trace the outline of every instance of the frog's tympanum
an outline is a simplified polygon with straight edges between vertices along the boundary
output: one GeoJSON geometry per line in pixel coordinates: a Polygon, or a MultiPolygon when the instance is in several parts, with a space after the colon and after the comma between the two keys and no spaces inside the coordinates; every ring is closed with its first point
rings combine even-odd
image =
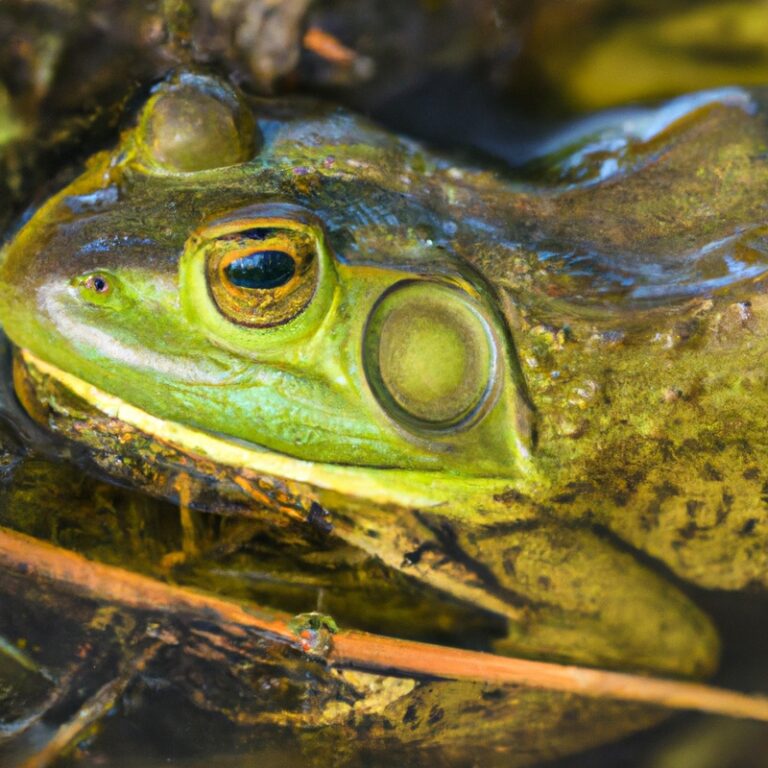
{"type": "Polygon", "coordinates": [[[549,143],[514,178],[457,165],[340,110],[309,102],[246,99],[224,81],[185,71],[159,84],[116,148],[93,156],[82,174],[37,210],[3,249],[0,318],[17,351],[17,389],[30,412],[78,440],[115,440],[97,456],[116,473],[151,465],[153,457],[241,489],[261,515],[298,515],[415,579],[508,620],[508,633],[497,651],[683,677],[707,675],[715,666],[718,642],[710,621],[684,593],[684,583],[733,590],[768,582],[768,371],[768,207],[768,157],[764,94],[731,89],[682,98],[656,110],[625,112],[589,120],[549,143]],[[143,458],[113,457],[142,445],[143,458]]]}

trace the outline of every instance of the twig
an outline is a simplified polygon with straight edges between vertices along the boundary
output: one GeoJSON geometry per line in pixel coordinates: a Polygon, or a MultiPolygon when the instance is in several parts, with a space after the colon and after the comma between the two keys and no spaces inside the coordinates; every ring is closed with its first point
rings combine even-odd
{"type": "Polygon", "coordinates": [[[279,614],[258,608],[246,610],[237,603],[190,589],[167,584],[152,578],[117,567],[95,562],[73,552],[0,526],[0,564],[26,575],[32,575],[67,585],[82,595],[119,604],[137,610],[185,613],[223,624],[231,624],[273,634],[291,642],[294,638],[287,625],[291,617],[287,614],[279,614]]]}
{"type": "Polygon", "coordinates": [[[333,63],[348,66],[355,62],[358,56],[356,52],[342,43],[335,37],[329,33],[317,27],[310,27],[306,32],[303,38],[303,44],[306,49],[333,63]]]}
{"type": "Polygon", "coordinates": [[[474,680],[558,691],[587,696],[645,703],[672,709],[692,710],[768,722],[768,697],[753,696],[701,684],[502,656],[391,638],[359,632],[342,632],[335,636],[329,659],[332,664],[431,676],[441,678],[474,680]]]}
{"type": "Polygon", "coordinates": [[[123,694],[131,682],[142,670],[164,643],[156,642],[131,659],[119,675],[96,692],[78,711],[70,720],[59,727],[51,739],[36,753],[25,760],[20,768],[46,768],[54,763],[69,746],[74,742],[89,728],[105,716],[123,694]]]}
{"type": "MultiPolygon", "coordinates": [[[[323,657],[333,666],[374,670],[401,676],[421,676],[519,685],[593,697],[645,703],[673,709],[686,709],[768,722],[768,698],[742,694],[705,685],[497,655],[398,639],[355,631],[338,631],[333,637],[330,649],[323,657]]],[[[230,634],[245,636],[248,630],[266,633],[298,648],[303,647],[289,626],[290,616],[284,613],[271,612],[256,606],[246,607],[235,602],[187,588],[166,584],[155,579],[94,561],[29,536],[0,527],[0,565],[33,576],[57,582],[83,595],[140,610],[184,613],[224,625],[230,634]]]]}

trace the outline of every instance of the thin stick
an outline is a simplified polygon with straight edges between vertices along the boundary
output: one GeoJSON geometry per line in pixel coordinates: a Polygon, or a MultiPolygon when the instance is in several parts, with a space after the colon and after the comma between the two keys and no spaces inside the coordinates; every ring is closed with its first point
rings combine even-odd
{"type": "Polygon", "coordinates": [[[303,39],[303,43],[304,47],[321,57],[333,63],[347,66],[353,63],[358,56],[356,52],[342,43],[331,34],[317,27],[310,27],[306,32],[303,39]]]}
{"type": "MultiPolygon", "coordinates": [[[[332,647],[324,659],[334,666],[374,670],[396,675],[421,676],[519,685],[593,697],[645,703],[673,709],[695,710],[728,716],[768,722],[768,698],[742,694],[705,685],[496,655],[391,638],[355,631],[341,631],[333,635],[332,647]]],[[[22,573],[57,582],[83,595],[140,610],[184,613],[226,625],[230,633],[244,635],[247,629],[267,633],[296,647],[301,647],[289,625],[290,615],[245,605],[187,588],[172,585],[113,566],[91,561],[83,556],[0,526],[0,565],[22,573]]]]}
{"type": "Polygon", "coordinates": [[[50,740],[37,752],[26,759],[21,768],[47,768],[55,762],[69,746],[77,740],[86,730],[105,716],[123,694],[131,682],[146,666],[149,661],[164,643],[157,642],[142,651],[138,656],[131,659],[129,663],[117,677],[104,685],[84,704],[70,720],[60,726],[50,740]]]}
{"type": "Polygon", "coordinates": [[[522,659],[397,639],[348,630],[334,636],[333,648],[328,659],[332,664],[382,670],[395,670],[400,673],[518,685],[594,697],[646,703],[672,709],[692,710],[768,722],[768,697],[753,696],[701,684],[522,659]]]}
{"type": "Polygon", "coordinates": [[[291,641],[296,640],[286,624],[292,617],[256,607],[246,610],[237,603],[193,590],[168,584],[134,572],[90,560],[73,552],[0,526],[0,565],[24,574],[33,575],[70,586],[83,595],[139,610],[163,611],[189,614],[223,624],[232,624],[273,634],[291,641]]]}

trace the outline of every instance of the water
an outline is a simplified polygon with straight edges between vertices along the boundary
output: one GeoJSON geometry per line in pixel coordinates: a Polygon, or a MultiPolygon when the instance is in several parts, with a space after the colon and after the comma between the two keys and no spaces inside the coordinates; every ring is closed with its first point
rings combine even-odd
{"type": "MultiPolygon", "coordinates": [[[[19,568],[0,568],[0,764],[5,768],[100,766],[107,768],[298,766],[409,766],[514,765],[515,755],[496,750],[499,740],[515,744],[512,733],[477,733],[500,697],[492,691],[439,687],[408,722],[424,722],[423,735],[404,746],[386,737],[385,719],[377,719],[370,680],[343,678],[273,638],[255,633],[233,638],[230,629],[196,615],[127,607],[118,601],[80,595],[65,582],[39,579],[19,568]],[[488,705],[455,722],[455,737],[444,721],[443,743],[454,743],[454,750],[429,749],[428,736],[433,708],[452,699],[488,705]],[[370,715],[322,729],[318,721],[366,699],[374,703],[370,715]],[[69,748],[45,752],[66,726],[77,732],[69,748]],[[92,724],[78,731],[77,722],[93,716],[92,724]]],[[[179,507],[117,486],[96,472],[87,455],[74,446],[55,440],[25,417],[12,395],[8,366],[0,370],[2,427],[0,436],[0,525],[133,572],[292,613],[322,609],[346,627],[485,650],[504,632],[498,620],[424,588],[368,558],[295,529],[278,529],[263,522],[194,515],[197,549],[190,552],[179,507]]],[[[371,110],[389,125],[452,146],[471,146],[544,182],[583,190],[636,169],[637,147],[650,143],[691,110],[720,101],[752,114],[755,106],[744,90],[729,88],[677,99],[661,110],[633,107],[582,120],[564,132],[557,120],[510,103],[466,70],[440,73],[371,110]]],[[[761,221],[751,221],[711,238],[705,237],[667,263],[651,249],[621,253],[590,243],[569,249],[544,242],[537,244],[540,262],[562,274],[586,301],[651,304],[709,295],[764,275],[768,245],[761,221]]],[[[768,764],[768,736],[764,728],[686,715],[622,742],[549,764],[558,768],[632,767],[759,768],[768,764]]],[[[724,636],[726,652],[718,683],[746,689],[768,687],[763,637],[768,629],[768,605],[764,594],[699,594],[694,597],[715,617],[724,636]]],[[[542,724],[551,716],[554,732],[580,726],[548,713],[546,698],[535,698],[542,724]]],[[[531,753],[551,757],[545,737],[531,753]]]]}

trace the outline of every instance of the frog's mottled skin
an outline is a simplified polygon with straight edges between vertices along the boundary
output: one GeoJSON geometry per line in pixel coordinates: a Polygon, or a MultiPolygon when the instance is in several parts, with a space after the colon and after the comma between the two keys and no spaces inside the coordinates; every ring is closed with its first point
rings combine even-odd
{"type": "MultiPolygon", "coordinates": [[[[82,176],[40,208],[4,251],[0,319],[21,351],[20,388],[30,409],[79,439],[108,440],[109,432],[180,465],[195,456],[224,483],[278,509],[330,522],[334,534],[414,577],[509,620],[509,638],[498,647],[528,655],[690,676],[706,674],[714,665],[718,640],[707,618],[650,563],[651,558],[686,582],[732,590],[766,582],[768,572],[766,331],[768,327],[765,214],[768,179],[764,95],[737,90],[698,95],[663,108],[586,124],[529,165],[547,183],[535,187],[453,164],[344,112],[310,103],[244,101],[226,85],[201,75],[180,74],[162,84],[117,148],[94,156],[82,176]],[[243,236],[311,243],[319,276],[309,302],[288,319],[262,327],[234,322],[219,308],[206,259],[243,236]],[[456,387],[456,369],[489,378],[477,409],[435,426],[392,405],[385,390],[393,378],[411,389],[456,387]],[[488,335],[494,358],[457,368],[445,349],[469,353],[450,328],[462,321],[488,335]],[[395,293],[415,319],[396,326],[397,354],[388,359],[371,326],[395,293]],[[448,331],[436,336],[416,318],[421,305],[444,310],[448,331]],[[375,384],[370,360],[381,354],[385,385],[375,384]],[[85,402],[107,416],[91,432],[85,402]],[[53,382],[78,396],[46,396],[53,382]],[[403,359],[420,370],[417,376],[395,370],[403,359]],[[418,301],[401,291],[416,282],[418,301]]],[[[450,409],[453,398],[437,395],[435,409],[450,409]]]]}

